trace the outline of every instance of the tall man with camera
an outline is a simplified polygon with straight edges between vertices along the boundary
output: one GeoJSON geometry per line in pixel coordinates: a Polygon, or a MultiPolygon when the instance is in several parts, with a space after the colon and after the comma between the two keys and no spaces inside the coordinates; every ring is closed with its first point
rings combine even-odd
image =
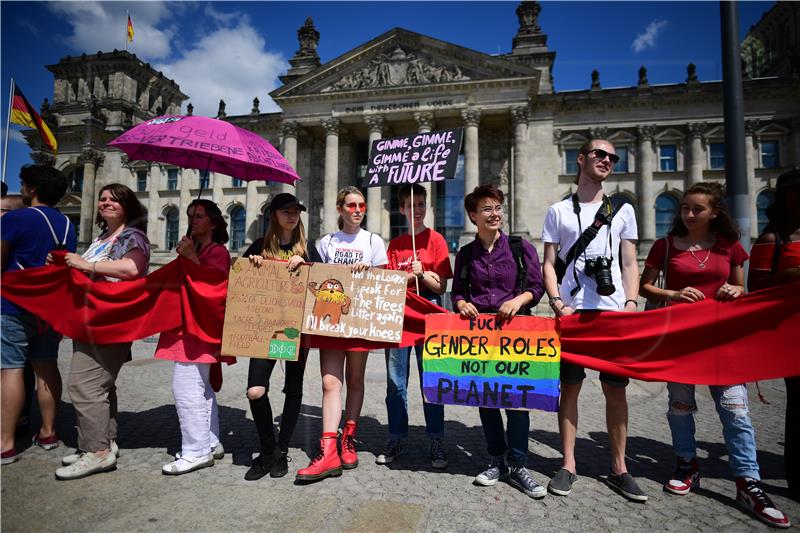
{"type": "MultiPolygon", "coordinates": [[[[611,200],[603,193],[603,183],[611,173],[615,162],[619,159],[612,144],[606,140],[594,139],[581,147],[577,156],[578,173],[576,194],[548,208],[543,229],[544,255],[543,271],[545,288],[552,308],[558,317],[585,311],[636,311],[637,304],[639,272],[636,257],[637,226],[633,208],[630,204],[611,200]]],[[[627,378],[604,373],[599,373],[606,404],[606,418],[611,454],[611,471],[607,479],[608,485],[630,499],[642,502],[649,499],[627,471],[625,460],[628,414],[626,396],[627,378]]],[[[585,375],[583,367],[561,362],[561,395],[559,413],[559,425],[564,456],[562,468],[551,481],[548,488],[552,494],[567,496],[577,478],[575,447],[578,418],[578,398],[585,375]]]]}

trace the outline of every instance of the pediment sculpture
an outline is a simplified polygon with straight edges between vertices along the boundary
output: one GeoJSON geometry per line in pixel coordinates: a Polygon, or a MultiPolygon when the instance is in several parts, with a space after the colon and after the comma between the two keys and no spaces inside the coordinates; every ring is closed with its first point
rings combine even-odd
{"type": "Polygon", "coordinates": [[[368,66],[353,72],[343,77],[330,86],[325,88],[322,92],[408,85],[414,85],[469,80],[468,76],[464,75],[457,66],[443,66],[417,57],[412,53],[406,53],[402,48],[398,47],[390,54],[381,54],[372,59],[368,66]]]}

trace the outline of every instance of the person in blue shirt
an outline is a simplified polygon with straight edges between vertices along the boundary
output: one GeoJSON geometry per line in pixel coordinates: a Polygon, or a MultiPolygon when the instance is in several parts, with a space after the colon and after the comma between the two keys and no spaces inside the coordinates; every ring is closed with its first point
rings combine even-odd
{"type": "MultiPolygon", "coordinates": [[[[14,462],[20,457],[15,446],[15,430],[25,399],[23,375],[26,361],[30,361],[37,377],[37,399],[41,410],[42,426],[32,439],[34,443],[49,451],[60,444],[55,431],[55,421],[62,388],[61,378],[57,365],[58,348],[61,336],[37,317],[3,298],[0,302],[0,346],[2,357],[0,372],[2,391],[2,465],[14,462]]],[[[53,207],[64,195],[68,187],[68,180],[60,170],[44,165],[24,165],[20,172],[21,187],[20,193],[27,208],[5,213],[0,228],[0,269],[4,272],[43,266],[49,253],[57,248],[75,252],[77,242],[75,229],[67,217],[53,207]]]]}

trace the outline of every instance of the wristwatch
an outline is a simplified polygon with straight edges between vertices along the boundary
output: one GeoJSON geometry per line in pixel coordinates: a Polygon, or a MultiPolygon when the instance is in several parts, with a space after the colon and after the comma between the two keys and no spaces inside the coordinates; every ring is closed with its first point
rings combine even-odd
{"type": "Polygon", "coordinates": [[[558,301],[562,301],[563,305],[563,301],[561,297],[557,296],[553,297],[549,297],[549,306],[555,311],[557,310],[555,306],[555,302],[558,301]]]}

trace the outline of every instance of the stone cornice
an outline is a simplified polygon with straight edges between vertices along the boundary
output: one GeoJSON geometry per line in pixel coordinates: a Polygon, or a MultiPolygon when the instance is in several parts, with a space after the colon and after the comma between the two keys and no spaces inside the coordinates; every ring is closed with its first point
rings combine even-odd
{"type": "Polygon", "coordinates": [[[510,108],[510,111],[512,120],[512,124],[515,128],[518,124],[523,123],[527,124],[529,116],[529,109],[527,105],[522,106],[514,106],[510,108]]]}
{"type": "Polygon", "coordinates": [[[385,127],[385,119],[383,115],[372,115],[364,117],[369,129],[369,133],[380,133],[382,134],[385,127]]]}
{"type": "Polygon", "coordinates": [[[413,116],[417,124],[418,130],[425,129],[432,130],[434,125],[434,114],[431,112],[425,111],[427,112],[415,112],[413,116]]]}
{"type": "Polygon", "coordinates": [[[93,146],[84,146],[81,151],[78,161],[82,164],[89,163],[93,164],[95,167],[99,167],[103,162],[105,157],[104,153],[93,146]]]}
{"type": "Polygon", "coordinates": [[[325,131],[326,135],[337,135],[337,136],[341,134],[341,121],[336,118],[327,118],[329,119],[322,120],[321,123],[322,126],[325,131]]]}
{"type": "Polygon", "coordinates": [[[481,115],[481,110],[474,108],[469,108],[461,111],[461,115],[465,126],[478,126],[480,121],[481,115]]]}

